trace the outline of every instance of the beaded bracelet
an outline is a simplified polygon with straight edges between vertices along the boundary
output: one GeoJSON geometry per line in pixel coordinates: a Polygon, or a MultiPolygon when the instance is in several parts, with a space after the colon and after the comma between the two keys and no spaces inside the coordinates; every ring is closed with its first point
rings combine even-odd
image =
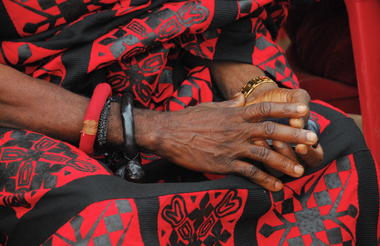
{"type": "Polygon", "coordinates": [[[102,110],[105,104],[107,99],[112,95],[112,90],[109,84],[105,83],[102,83],[97,85],[94,91],[91,99],[88,105],[85,115],[83,123],[83,127],[81,131],[79,149],[90,155],[94,153],[94,145],[98,128],[98,123],[100,116],[102,110]]]}

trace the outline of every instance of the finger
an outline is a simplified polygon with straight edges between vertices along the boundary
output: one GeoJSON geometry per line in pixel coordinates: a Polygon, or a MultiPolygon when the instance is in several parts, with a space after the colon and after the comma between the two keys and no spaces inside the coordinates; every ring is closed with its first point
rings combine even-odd
{"type": "Polygon", "coordinates": [[[309,150],[309,147],[307,145],[303,144],[298,144],[297,146],[296,144],[295,150],[297,154],[302,155],[307,155],[309,150]]]}
{"type": "MultiPolygon", "coordinates": [[[[297,158],[292,148],[289,144],[279,141],[272,141],[273,147],[274,150],[290,159],[294,161],[297,161],[297,158]]],[[[284,174],[272,168],[267,167],[269,173],[274,176],[276,177],[280,177],[284,174]]]]}
{"type": "Polygon", "coordinates": [[[307,105],[308,105],[310,101],[310,96],[306,90],[302,89],[294,89],[276,88],[255,98],[250,100],[247,104],[248,105],[254,104],[260,102],[268,101],[273,102],[280,102],[299,103],[307,105]]]}
{"type": "Polygon", "coordinates": [[[302,89],[292,89],[294,90],[289,90],[287,98],[288,98],[288,102],[299,103],[301,103],[307,105],[309,104],[310,100],[311,99],[309,94],[306,90],[302,89]]]}
{"type": "MultiPolygon", "coordinates": [[[[265,170],[271,175],[275,177],[279,177],[283,176],[283,173],[280,172],[270,167],[266,166],[265,165],[265,170]]],[[[269,149],[273,149],[272,148],[268,143],[266,140],[257,140],[253,142],[253,144],[264,147],[269,149]]]]}
{"type": "Polygon", "coordinates": [[[263,120],[267,118],[300,118],[306,115],[308,110],[308,107],[302,104],[286,103],[263,102],[252,105],[248,106],[242,108],[242,117],[247,121],[251,122],[255,122],[263,120]]]}
{"type": "Polygon", "coordinates": [[[296,155],[294,151],[290,145],[286,143],[279,141],[273,141],[273,146],[274,150],[292,160],[296,161],[297,159],[296,155]]]}
{"type": "Polygon", "coordinates": [[[314,168],[319,166],[322,162],[324,154],[323,150],[320,144],[315,148],[309,146],[308,149],[307,154],[304,155],[300,154],[299,156],[309,167],[314,168]]]}
{"type": "Polygon", "coordinates": [[[255,145],[251,145],[246,148],[247,149],[246,153],[243,153],[243,157],[258,161],[276,170],[291,176],[294,177],[299,177],[303,175],[304,169],[299,163],[284,156],[270,149],[260,146],[255,145]]]}
{"type": "Polygon", "coordinates": [[[269,121],[257,123],[252,124],[248,123],[243,123],[241,126],[247,138],[263,139],[267,139],[278,140],[284,142],[296,144],[302,144],[311,145],[315,144],[318,140],[317,136],[314,132],[307,130],[295,128],[285,125],[269,121]]]}
{"type": "Polygon", "coordinates": [[[255,166],[246,162],[241,161],[239,160],[235,160],[232,164],[231,169],[232,167],[232,172],[242,176],[270,191],[278,191],[282,189],[283,185],[281,181],[274,177],[264,172],[255,166]]]}
{"type": "Polygon", "coordinates": [[[269,148],[271,148],[266,140],[255,140],[253,143],[253,144],[264,147],[269,148]]]}
{"type": "Polygon", "coordinates": [[[289,120],[289,125],[296,128],[300,128],[301,129],[305,127],[305,119],[303,118],[293,118],[289,120]]]}
{"type": "MultiPolygon", "coordinates": [[[[295,89],[290,91],[288,96],[289,102],[296,103],[300,103],[308,106],[311,98],[307,91],[303,89],[295,89]]],[[[303,117],[300,119],[294,119],[295,121],[293,122],[292,118],[290,121],[290,125],[294,127],[303,128],[304,128],[305,125],[309,117],[309,107],[307,113],[304,117],[303,117]]]]}

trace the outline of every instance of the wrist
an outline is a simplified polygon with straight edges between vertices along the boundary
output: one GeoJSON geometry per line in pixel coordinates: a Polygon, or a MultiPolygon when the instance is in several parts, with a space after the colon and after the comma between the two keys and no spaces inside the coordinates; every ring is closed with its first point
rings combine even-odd
{"type": "Polygon", "coordinates": [[[134,109],[134,114],[135,136],[135,140],[137,145],[143,148],[150,150],[154,150],[157,144],[158,140],[158,125],[160,121],[156,119],[160,113],[155,111],[150,110],[138,109],[134,109]]]}
{"type": "Polygon", "coordinates": [[[221,92],[226,99],[232,99],[236,93],[240,92],[241,88],[249,81],[260,76],[264,76],[265,74],[261,69],[256,66],[249,64],[240,63],[234,62],[213,62],[211,66],[210,66],[213,77],[221,92]]]}
{"type": "MultiPolygon", "coordinates": [[[[139,147],[151,150],[153,149],[157,141],[157,133],[154,127],[156,125],[156,116],[160,113],[155,111],[140,109],[133,109],[134,118],[135,134],[135,139],[136,143],[139,147]]],[[[120,111],[120,103],[111,103],[111,111],[108,129],[107,141],[110,145],[115,146],[122,146],[124,143],[122,121],[120,111]]]]}
{"type": "Polygon", "coordinates": [[[107,143],[112,147],[116,146],[120,146],[122,145],[124,141],[123,136],[123,132],[122,121],[120,111],[120,103],[113,102],[112,104],[111,102],[111,112],[109,116],[108,132],[107,139],[107,143]]]}
{"type": "Polygon", "coordinates": [[[278,88],[278,85],[275,83],[263,83],[255,88],[252,92],[247,99],[249,100],[253,99],[266,92],[267,91],[277,88],[278,88]]]}

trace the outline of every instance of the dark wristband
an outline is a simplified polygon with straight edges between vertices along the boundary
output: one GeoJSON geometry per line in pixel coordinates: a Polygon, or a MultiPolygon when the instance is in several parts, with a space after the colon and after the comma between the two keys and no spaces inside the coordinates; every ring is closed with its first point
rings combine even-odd
{"type": "Polygon", "coordinates": [[[140,163],[139,158],[139,154],[135,139],[134,130],[133,105],[132,95],[128,94],[124,94],[121,99],[121,108],[120,106],[122,122],[124,142],[122,151],[125,158],[128,160],[127,164],[117,170],[116,174],[126,179],[137,180],[141,179],[144,175],[144,171],[140,163]]]}
{"type": "Polygon", "coordinates": [[[135,140],[134,129],[134,121],[133,114],[132,97],[128,94],[124,94],[121,99],[121,108],[120,106],[121,113],[123,132],[124,142],[123,147],[123,151],[126,156],[131,159],[135,157],[138,152],[138,151],[135,140]]]}

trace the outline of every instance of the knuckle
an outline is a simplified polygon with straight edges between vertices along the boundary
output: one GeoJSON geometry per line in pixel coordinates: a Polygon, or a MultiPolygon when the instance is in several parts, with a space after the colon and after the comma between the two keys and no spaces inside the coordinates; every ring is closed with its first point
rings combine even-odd
{"type": "Polygon", "coordinates": [[[267,136],[271,136],[275,133],[276,129],[276,124],[274,122],[266,121],[267,122],[263,122],[263,126],[265,135],[267,136]]]}
{"type": "Polygon", "coordinates": [[[251,165],[246,168],[244,168],[243,172],[243,176],[248,177],[251,179],[256,180],[258,177],[259,176],[259,172],[260,172],[258,168],[252,165],[251,165]]]}
{"type": "Polygon", "coordinates": [[[219,173],[230,173],[234,172],[235,168],[234,169],[235,164],[235,160],[231,159],[226,161],[225,162],[225,166],[224,164],[222,168],[221,168],[219,173]]]}
{"type": "Polygon", "coordinates": [[[269,114],[272,110],[272,104],[268,102],[263,102],[258,104],[258,110],[260,115],[265,116],[269,114]]]}
{"type": "Polygon", "coordinates": [[[310,96],[308,92],[306,90],[302,89],[296,89],[294,92],[295,95],[303,98],[308,101],[310,100],[310,96]]]}
{"type": "Polygon", "coordinates": [[[263,183],[269,186],[274,186],[276,180],[268,175],[266,175],[263,180],[263,183]]]}
{"type": "Polygon", "coordinates": [[[290,163],[290,162],[283,159],[281,162],[281,166],[282,170],[284,170],[293,171],[293,165],[294,167],[293,163],[290,163]]]}
{"type": "Polygon", "coordinates": [[[244,117],[245,118],[250,117],[252,113],[252,107],[255,107],[253,106],[246,106],[241,109],[242,114],[244,117]]]}
{"type": "Polygon", "coordinates": [[[242,175],[241,169],[237,162],[236,161],[231,159],[225,166],[226,170],[226,173],[231,174],[235,174],[242,175]]]}
{"type": "Polygon", "coordinates": [[[303,132],[302,134],[302,130],[298,129],[292,129],[292,133],[291,134],[295,140],[295,141],[299,141],[301,139],[303,140],[305,138],[303,132]]]}
{"type": "Polygon", "coordinates": [[[267,160],[269,157],[270,153],[269,149],[266,148],[262,146],[256,146],[251,150],[253,154],[254,155],[260,159],[261,160],[267,160]]]}
{"type": "Polygon", "coordinates": [[[289,89],[285,95],[286,102],[292,102],[293,101],[294,93],[296,93],[292,90],[289,91],[289,89]]]}

